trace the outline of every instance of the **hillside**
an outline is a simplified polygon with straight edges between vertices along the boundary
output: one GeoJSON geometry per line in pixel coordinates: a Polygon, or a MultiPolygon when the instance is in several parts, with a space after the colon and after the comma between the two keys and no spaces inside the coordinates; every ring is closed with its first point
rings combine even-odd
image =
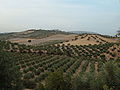
{"type": "Polygon", "coordinates": [[[16,32],[8,33],[4,33],[0,34],[0,40],[6,40],[16,38],[37,38],[38,39],[47,37],[52,35],[61,34],[66,34],[64,35],[68,34],[69,34],[69,33],[57,30],[44,30],[40,29],[38,30],[33,29],[29,30],[21,32],[16,32]]]}
{"type": "MultiPolygon", "coordinates": [[[[48,33],[47,35],[49,34],[49,36],[44,37],[40,38],[34,37],[36,38],[31,37],[27,38],[24,37],[23,39],[23,37],[19,38],[21,37],[17,38],[19,37],[9,39],[7,40],[13,43],[16,43],[30,45],[35,45],[50,44],[58,44],[58,43],[62,45],[62,44],[69,45],[67,44],[74,45],[89,45],[89,44],[93,45],[98,44],[96,45],[100,44],[109,43],[114,43],[118,40],[116,38],[112,37],[108,36],[110,37],[98,34],[78,34],[80,35],[76,34],[73,34],[62,32],[61,35],[59,31],[59,33],[57,32],[58,33],[54,34],[48,33]]],[[[29,32],[25,32],[23,33],[27,33],[29,32]]],[[[29,33],[31,33],[30,31],[29,33]]]]}
{"type": "MultiPolygon", "coordinates": [[[[104,76],[103,71],[105,71],[105,67],[104,66],[112,61],[114,61],[114,64],[113,62],[112,66],[117,65],[117,68],[115,67],[114,66],[115,70],[119,69],[120,62],[119,64],[120,56],[120,44],[118,43],[108,43],[96,45],[83,45],[85,46],[79,45],[64,45],[64,43],[61,47],[59,44],[55,46],[56,45],[38,46],[32,46],[20,45],[16,43],[12,43],[4,41],[0,41],[0,53],[3,54],[5,54],[3,52],[5,51],[11,61],[15,62],[15,66],[22,74],[22,79],[24,83],[24,87],[28,89],[34,89],[37,85],[37,84],[41,82],[41,83],[46,85],[46,80],[49,76],[50,75],[60,69],[62,69],[64,75],[68,75],[74,82],[74,78],[78,79],[77,78],[77,76],[82,75],[83,75],[82,79],[93,79],[90,81],[85,82],[85,86],[87,83],[91,83],[92,80],[97,77],[98,78],[104,80],[102,77],[104,76]],[[85,75],[89,74],[92,75],[92,78],[91,78],[85,75]],[[99,77],[98,75],[103,75],[99,77]]],[[[113,69],[106,69],[111,71],[113,69]]],[[[109,81],[109,79],[106,75],[106,77],[109,81]]],[[[117,77],[115,78],[119,80],[119,78],[117,77]]],[[[0,56],[3,58],[6,58],[2,56],[0,56]]],[[[119,76],[119,72],[117,75],[119,76]]]]}
{"type": "Polygon", "coordinates": [[[78,35],[74,37],[76,38],[67,42],[65,42],[62,44],[69,45],[67,44],[74,45],[93,45],[98,44],[96,45],[100,44],[109,43],[114,43],[118,40],[116,39],[111,37],[107,37],[102,35],[96,34],[81,34],[83,35],[78,35]]]}
{"type": "Polygon", "coordinates": [[[98,33],[86,31],[69,31],[69,32],[77,34],[98,34],[98,33]]]}
{"type": "Polygon", "coordinates": [[[43,45],[58,44],[58,43],[62,45],[62,44],[69,45],[67,44],[74,45],[87,45],[92,44],[90,45],[109,43],[114,43],[118,40],[117,39],[110,36],[108,36],[97,34],[90,32],[84,32],[83,34],[79,32],[65,32],[57,30],[37,30],[31,29],[33,30],[29,30],[21,32],[8,33],[4,33],[0,34],[0,40],[5,40],[9,41],[13,43],[16,43],[28,45],[43,45]]]}
{"type": "Polygon", "coordinates": [[[38,45],[46,43],[60,43],[66,41],[68,41],[74,39],[75,35],[73,34],[66,35],[64,34],[55,34],[57,35],[53,35],[43,38],[40,39],[36,38],[38,39],[34,38],[15,38],[9,39],[10,42],[15,43],[23,44],[30,45],[38,45]],[[28,40],[31,40],[31,42],[28,42],[28,40]]]}
{"type": "MultiPolygon", "coordinates": [[[[85,85],[93,83],[96,81],[96,78],[100,80],[104,80],[104,83],[100,84],[99,87],[102,88],[106,85],[108,80],[111,82],[111,77],[109,77],[114,69],[118,71],[114,73],[113,74],[112,78],[114,75],[118,76],[113,79],[114,81],[118,86],[110,85],[108,85],[116,88],[120,88],[119,85],[119,77],[120,63],[119,64],[120,56],[120,44],[115,37],[106,36],[98,34],[75,34],[58,31],[52,31],[49,33],[45,33],[48,32],[49,31],[41,30],[36,31],[32,30],[27,31],[15,33],[18,36],[7,39],[6,41],[0,41],[0,57],[3,58],[2,60],[6,59],[12,62],[8,64],[14,63],[13,65],[21,75],[20,80],[21,80],[23,84],[23,88],[33,90],[37,87],[38,87],[39,83],[44,86],[42,87],[46,87],[48,81],[58,82],[59,78],[61,80],[58,75],[62,75],[60,77],[64,77],[63,81],[69,80],[70,85],[73,87],[74,83],[72,85],[72,82],[76,82],[79,78],[77,77],[82,77],[83,81],[78,81],[78,83],[83,83],[82,87],[85,87],[85,85]],[[103,74],[105,73],[110,74],[107,76],[103,74]],[[37,32],[45,32],[41,33],[37,34],[37,32]],[[55,73],[55,76],[50,76],[55,73]],[[34,35],[35,37],[30,36],[30,35],[34,35]],[[88,79],[85,83],[84,80],[88,79]],[[87,76],[91,74],[91,77],[87,76]],[[46,82],[47,79],[52,79],[47,81],[46,82]],[[18,37],[20,34],[21,36],[22,37],[18,37]],[[22,36],[23,34],[25,37],[22,36]]],[[[98,89],[83,89],[86,90],[96,90],[98,89]]],[[[68,89],[68,86],[66,90],[75,90],[73,89],[68,89]]],[[[4,62],[4,61],[0,64],[1,67],[4,62]]],[[[9,72],[9,69],[7,69],[6,72],[9,72]]],[[[100,89],[98,90],[103,90],[104,89],[100,89]]],[[[55,85],[55,82],[54,84],[51,85],[55,85]]],[[[96,84],[95,87],[97,86],[96,84]]],[[[88,86],[91,87],[93,86],[88,86]]],[[[115,89],[118,90],[120,89],[115,89]]]]}
{"type": "Polygon", "coordinates": [[[0,90],[120,90],[120,0],[0,0],[0,90]]]}
{"type": "Polygon", "coordinates": [[[96,34],[80,34],[82,35],[71,34],[67,35],[63,34],[55,34],[57,35],[53,35],[39,39],[37,38],[15,38],[9,39],[10,42],[15,43],[30,45],[39,45],[47,43],[52,44],[50,43],[54,44],[53,43],[55,44],[60,43],[62,46],[62,44],[69,45],[67,44],[74,45],[89,45],[89,44],[93,45],[98,44],[96,45],[100,44],[109,43],[114,43],[118,40],[116,39],[111,37],[107,37],[96,34]],[[30,42],[27,41],[31,40],[30,41],[30,42]]]}

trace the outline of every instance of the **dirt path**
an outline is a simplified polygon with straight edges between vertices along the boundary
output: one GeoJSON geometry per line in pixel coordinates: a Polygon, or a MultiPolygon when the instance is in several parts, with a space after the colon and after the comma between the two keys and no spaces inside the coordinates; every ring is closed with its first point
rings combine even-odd
{"type": "Polygon", "coordinates": [[[94,66],[95,64],[95,73],[98,74],[98,62],[95,62],[94,66]]]}
{"type": "Polygon", "coordinates": [[[90,70],[90,66],[91,64],[90,61],[87,67],[86,72],[89,72],[90,70]]]}
{"type": "Polygon", "coordinates": [[[74,78],[75,76],[79,75],[80,71],[81,72],[83,64],[84,66],[85,61],[82,61],[80,66],[79,67],[73,75],[74,78]]]}

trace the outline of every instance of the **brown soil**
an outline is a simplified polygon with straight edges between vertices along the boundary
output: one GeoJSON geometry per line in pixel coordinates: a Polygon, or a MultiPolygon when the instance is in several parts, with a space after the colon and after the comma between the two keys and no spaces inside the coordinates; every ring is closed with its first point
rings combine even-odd
{"type": "MultiPolygon", "coordinates": [[[[44,38],[40,39],[26,38],[16,38],[10,39],[8,40],[14,43],[17,43],[29,45],[36,45],[41,44],[47,42],[58,40],[66,41],[68,41],[61,44],[62,46],[62,44],[69,45],[67,44],[74,45],[87,45],[92,44],[90,45],[98,44],[103,43],[101,44],[108,42],[116,42],[116,40],[115,39],[107,38],[103,37],[99,35],[81,35],[81,36],[74,34],[69,35],[57,34],[58,35],[54,35],[44,38]],[[28,40],[31,40],[31,42],[28,42],[28,40]],[[105,41],[102,41],[103,40],[105,41]]],[[[33,31],[28,32],[30,31],[26,32],[25,31],[25,35],[26,33],[30,33],[33,31]]]]}
{"type": "Polygon", "coordinates": [[[89,72],[90,70],[90,64],[92,63],[89,63],[87,67],[86,72],[89,72]]]}
{"type": "Polygon", "coordinates": [[[73,75],[74,78],[75,76],[79,75],[80,71],[81,72],[83,64],[84,66],[85,61],[82,61],[80,66],[73,75]]]}
{"type": "Polygon", "coordinates": [[[78,36],[78,39],[77,40],[72,40],[68,42],[62,43],[66,45],[70,44],[70,45],[89,45],[89,44],[94,45],[94,44],[100,44],[100,42],[103,44],[103,43],[106,43],[102,41],[103,40],[107,42],[116,42],[116,40],[110,38],[106,38],[98,35],[87,35],[87,36],[78,36]],[[83,37],[82,39],[81,37],[83,37]],[[93,37],[95,37],[93,38],[93,37]],[[95,38],[97,38],[95,39],[95,38]],[[97,36],[97,37],[96,37],[97,36]],[[102,39],[102,40],[101,39],[102,39]]]}
{"type": "Polygon", "coordinates": [[[16,38],[10,39],[8,40],[14,43],[17,43],[29,45],[35,45],[40,44],[46,42],[58,40],[66,40],[64,41],[69,40],[75,39],[73,38],[77,35],[73,34],[69,35],[57,34],[59,35],[53,35],[45,38],[39,39],[25,38],[16,38]],[[31,42],[28,42],[28,40],[31,40],[31,42]]]}

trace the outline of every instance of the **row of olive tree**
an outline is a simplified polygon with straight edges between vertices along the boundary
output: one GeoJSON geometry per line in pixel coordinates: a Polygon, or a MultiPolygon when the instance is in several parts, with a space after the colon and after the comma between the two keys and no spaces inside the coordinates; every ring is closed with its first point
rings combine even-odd
{"type": "Polygon", "coordinates": [[[36,88],[36,90],[120,90],[120,69],[117,65],[117,64],[111,61],[109,62],[107,62],[104,66],[102,71],[97,74],[93,73],[94,72],[86,73],[82,73],[78,76],[74,78],[69,77],[69,75],[65,75],[60,71],[54,72],[48,76],[48,77],[45,81],[44,85],[40,83],[36,88]]]}
{"type": "MultiPolygon", "coordinates": [[[[70,75],[65,75],[62,70],[56,71],[50,74],[43,84],[41,84],[41,83],[37,85],[36,90],[120,90],[120,65],[118,61],[118,63],[111,61],[110,61],[106,63],[105,64],[100,72],[97,74],[94,72],[84,73],[80,73],[80,75],[74,78],[71,78],[70,75]]],[[[0,52],[0,90],[23,90],[24,86],[22,83],[21,79],[21,75],[18,69],[19,68],[16,68],[14,63],[15,61],[11,59],[9,53],[4,52],[0,52]]],[[[34,83],[35,85],[35,82],[34,83]]]]}

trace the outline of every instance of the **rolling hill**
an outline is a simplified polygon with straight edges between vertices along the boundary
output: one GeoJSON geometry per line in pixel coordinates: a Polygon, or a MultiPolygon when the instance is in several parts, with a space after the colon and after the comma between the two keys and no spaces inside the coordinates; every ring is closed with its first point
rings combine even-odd
{"type": "Polygon", "coordinates": [[[98,44],[96,45],[100,44],[103,44],[108,42],[109,43],[113,43],[111,42],[115,43],[117,41],[116,38],[115,38],[108,36],[97,34],[90,32],[81,32],[83,33],[78,32],[74,33],[76,32],[65,32],[57,30],[35,30],[31,29],[33,30],[29,30],[22,32],[18,32],[10,33],[0,34],[0,38],[1,40],[5,40],[9,41],[13,43],[16,43],[28,45],[42,45],[55,44],[59,44],[63,45],[61,44],[69,45],[67,44],[74,45],[87,45],[92,44],[90,45],[98,44]]]}
{"type": "Polygon", "coordinates": [[[77,34],[98,34],[98,33],[86,31],[69,31],[69,32],[77,34]]]}
{"type": "Polygon", "coordinates": [[[1,33],[0,36],[0,40],[6,40],[16,38],[37,38],[38,39],[47,37],[52,35],[61,34],[65,34],[66,35],[70,33],[62,31],[56,30],[44,30],[40,29],[38,30],[32,29],[30,30],[25,31],[21,32],[17,32],[7,33],[1,33]]]}
{"type": "MultiPolygon", "coordinates": [[[[55,73],[56,72],[60,72],[57,70],[62,70],[63,76],[61,77],[68,76],[69,76],[70,80],[69,82],[71,83],[79,79],[77,77],[82,75],[82,79],[85,80],[91,80],[86,82],[82,81],[80,82],[85,83],[82,87],[83,87],[88,84],[91,84],[91,82],[95,82],[97,77],[100,80],[104,80],[105,83],[108,80],[112,81],[109,77],[111,74],[111,70],[120,70],[120,62],[119,64],[120,56],[120,43],[117,43],[114,38],[96,34],[84,34],[80,35],[76,34],[57,34],[55,35],[51,35],[51,36],[39,39],[35,39],[35,38],[30,42],[26,41],[25,45],[22,44],[21,41],[17,43],[13,43],[4,41],[0,41],[0,54],[1,60],[6,60],[7,59],[13,63],[14,63],[14,68],[15,68],[21,73],[21,77],[23,82],[24,88],[32,90],[36,88],[36,86],[40,83],[46,86],[47,81],[46,80],[50,77],[51,79],[51,74],[55,73]],[[42,45],[34,46],[33,41],[36,41],[37,43],[42,42],[46,40],[47,41],[62,40],[66,40],[64,39],[68,40],[61,43],[60,43],[48,45],[42,45]],[[104,76],[103,75],[108,72],[110,72],[107,76],[102,77],[104,76]],[[32,44],[29,46],[27,46],[27,42],[28,43],[32,44]],[[92,78],[88,76],[86,76],[91,74],[92,78]],[[111,63],[113,64],[108,64],[111,63]],[[113,66],[116,65],[115,67],[113,66]],[[76,80],[73,79],[75,78],[76,80]],[[105,78],[106,78],[108,79],[104,79],[105,78]]],[[[113,79],[114,81],[119,79],[119,72],[115,72],[115,75],[113,72],[113,76],[117,75],[116,79],[113,79]]],[[[26,32],[23,33],[25,34],[29,34],[34,32],[32,31],[26,32]]],[[[2,66],[3,63],[4,65],[4,61],[2,62],[0,66],[2,66]]],[[[99,86],[103,88],[104,84],[103,82],[103,86],[99,86]]],[[[29,39],[27,38],[23,38],[23,40],[25,39],[29,39]]],[[[65,80],[69,80],[66,77],[65,80]]],[[[116,82],[119,86],[119,80],[118,84],[117,81],[116,82]]],[[[114,86],[118,88],[120,87],[118,86],[114,86]]],[[[57,77],[56,75],[53,79],[57,77]]],[[[58,79],[54,81],[57,82],[58,79]]],[[[114,90],[118,90],[120,89],[116,89],[114,90]]],[[[89,89],[92,90],[94,89],[89,89]]]]}
{"type": "Polygon", "coordinates": [[[83,35],[78,35],[74,37],[76,38],[67,42],[65,42],[62,44],[69,45],[67,44],[74,45],[87,45],[91,44],[92,45],[96,44],[99,45],[97,44],[111,43],[115,43],[117,40],[116,39],[111,37],[112,38],[108,37],[110,38],[97,34],[81,34],[83,35]]]}

